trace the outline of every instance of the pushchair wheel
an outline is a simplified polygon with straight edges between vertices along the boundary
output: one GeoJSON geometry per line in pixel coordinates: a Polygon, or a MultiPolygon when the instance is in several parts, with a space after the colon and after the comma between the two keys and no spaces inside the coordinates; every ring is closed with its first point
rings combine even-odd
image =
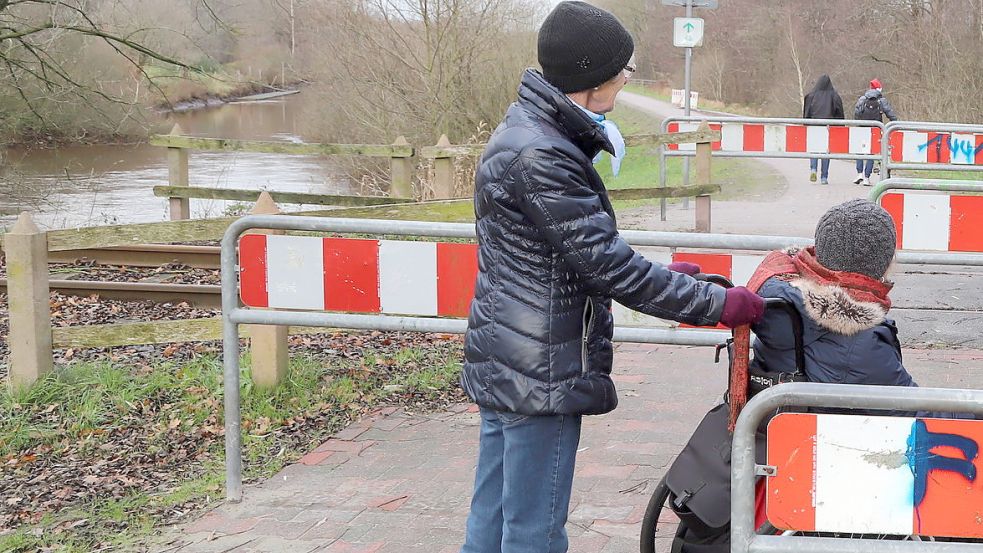
{"type": "MultiPolygon", "coordinates": [[[[671,494],[663,476],[656,487],[648,503],[642,523],[640,545],[640,553],[656,553],[657,533],[659,529],[659,519],[664,507],[669,508],[667,504],[671,494]]],[[[681,521],[674,534],[668,535],[663,534],[660,538],[665,538],[666,546],[662,549],[667,553],[671,550],[672,537],[686,530],[681,521]]]]}

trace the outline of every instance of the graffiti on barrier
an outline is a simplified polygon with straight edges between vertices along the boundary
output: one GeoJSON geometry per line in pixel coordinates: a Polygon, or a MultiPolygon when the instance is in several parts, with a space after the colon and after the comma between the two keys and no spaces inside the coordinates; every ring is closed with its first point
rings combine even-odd
{"type": "Polygon", "coordinates": [[[939,134],[918,147],[918,151],[924,151],[933,148],[940,154],[943,148],[948,148],[951,160],[955,163],[961,162],[967,164],[974,164],[977,154],[983,151],[983,144],[977,146],[974,140],[953,137],[952,135],[939,134]]]}

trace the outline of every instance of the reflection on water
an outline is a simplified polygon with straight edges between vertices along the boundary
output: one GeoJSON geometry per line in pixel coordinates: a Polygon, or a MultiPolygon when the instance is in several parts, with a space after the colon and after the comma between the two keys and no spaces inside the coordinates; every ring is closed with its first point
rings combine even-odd
{"type": "MultiPolygon", "coordinates": [[[[130,146],[98,145],[94,146],[71,146],[47,150],[8,150],[3,157],[4,163],[0,171],[0,226],[7,227],[21,210],[31,211],[42,226],[53,228],[106,224],[162,221],[167,219],[167,200],[153,196],[152,186],[168,184],[166,149],[145,145],[130,146]]],[[[331,158],[312,156],[291,156],[276,154],[192,152],[188,161],[192,186],[259,189],[321,193],[349,193],[349,185],[331,158]]],[[[207,110],[172,115],[168,120],[181,125],[182,134],[211,137],[302,142],[303,138],[295,132],[304,93],[272,101],[230,104],[207,110]]],[[[228,202],[212,200],[191,200],[194,217],[220,216],[227,210],[228,202]]]]}

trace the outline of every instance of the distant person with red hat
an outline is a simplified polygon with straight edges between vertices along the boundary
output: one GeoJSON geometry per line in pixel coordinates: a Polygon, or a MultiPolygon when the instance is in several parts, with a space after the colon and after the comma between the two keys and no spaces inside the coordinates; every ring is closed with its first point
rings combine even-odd
{"type": "MultiPolygon", "coordinates": [[[[858,99],[855,107],[854,118],[860,120],[882,121],[885,115],[890,121],[895,121],[899,118],[890,103],[883,95],[881,82],[876,78],[870,81],[870,89],[858,99]]],[[[873,171],[874,160],[856,160],[858,174],[853,183],[870,186],[870,177],[873,171]]]]}

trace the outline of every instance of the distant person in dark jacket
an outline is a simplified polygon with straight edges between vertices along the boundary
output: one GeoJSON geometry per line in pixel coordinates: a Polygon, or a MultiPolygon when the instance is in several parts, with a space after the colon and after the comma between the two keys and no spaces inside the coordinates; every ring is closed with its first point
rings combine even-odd
{"type": "MultiPolygon", "coordinates": [[[[805,96],[803,107],[803,118],[812,119],[845,119],[842,99],[833,86],[830,77],[824,74],[817,81],[812,91],[805,96]]],[[[830,158],[822,159],[821,184],[828,185],[830,158]]],[[[810,159],[810,181],[814,183],[817,179],[817,171],[820,159],[810,159]]]]}
{"type": "MultiPolygon", "coordinates": [[[[913,379],[904,367],[895,323],[887,317],[892,303],[888,295],[893,285],[886,277],[895,255],[896,232],[893,220],[884,209],[866,200],[855,199],[830,209],[817,224],[814,247],[771,253],[759,269],[771,275],[758,290],[761,296],[783,298],[791,302],[801,314],[804,322],[805,372],[811,382],[897,386],[915,386],[913,379]]],[[[793,335],[785,312],[768,311],[762,321],[752,326],[756,336],[752,367],[768,373],[795,372],[793,335]]]]}
{"type": "Polygon", "coordinates": [[[613,209],[592,160],[603,150],[614,153],[612,138],[618,131],[605,118],[629,78],[634,45],[630,34],[613,15],[584,2],[562,2],[550,13],[539,32],[538,55],[543,71],[527,70],[522,76],[517,102],[511,106],[487,145],[477,172],[475,186],[479,271],[466,334],[461,387],[480,406],[481,428],[474,490],[462,553],[566,553],[568,546],[566,524],[582,415],[607,413],[616,407],[618,397],[610,375],[613,361],[611,299],[651,315],[698,325],[736,326],[758,320],[764,311],[763,300],[743,287],[725,290],[671,269],[694,273],[698,266],[654,264],[633,250],[618,233],[613,209]]]}
{"type": "MultiPolygon", "coordinates": [[[[900,119],[887,99],[883,96],[882,83],[876,78],[870,81],[870,89],[856,101],[854,113],[854,118],[860,120],[868,120],[882,122],[885,115],[891,122],[900,119]]],[[[870,186],[870,179],[874,166],[874,160],[867,160],[865,165],[864,159],[856,162],[858,174],[853,183],[870,186]]]]}

